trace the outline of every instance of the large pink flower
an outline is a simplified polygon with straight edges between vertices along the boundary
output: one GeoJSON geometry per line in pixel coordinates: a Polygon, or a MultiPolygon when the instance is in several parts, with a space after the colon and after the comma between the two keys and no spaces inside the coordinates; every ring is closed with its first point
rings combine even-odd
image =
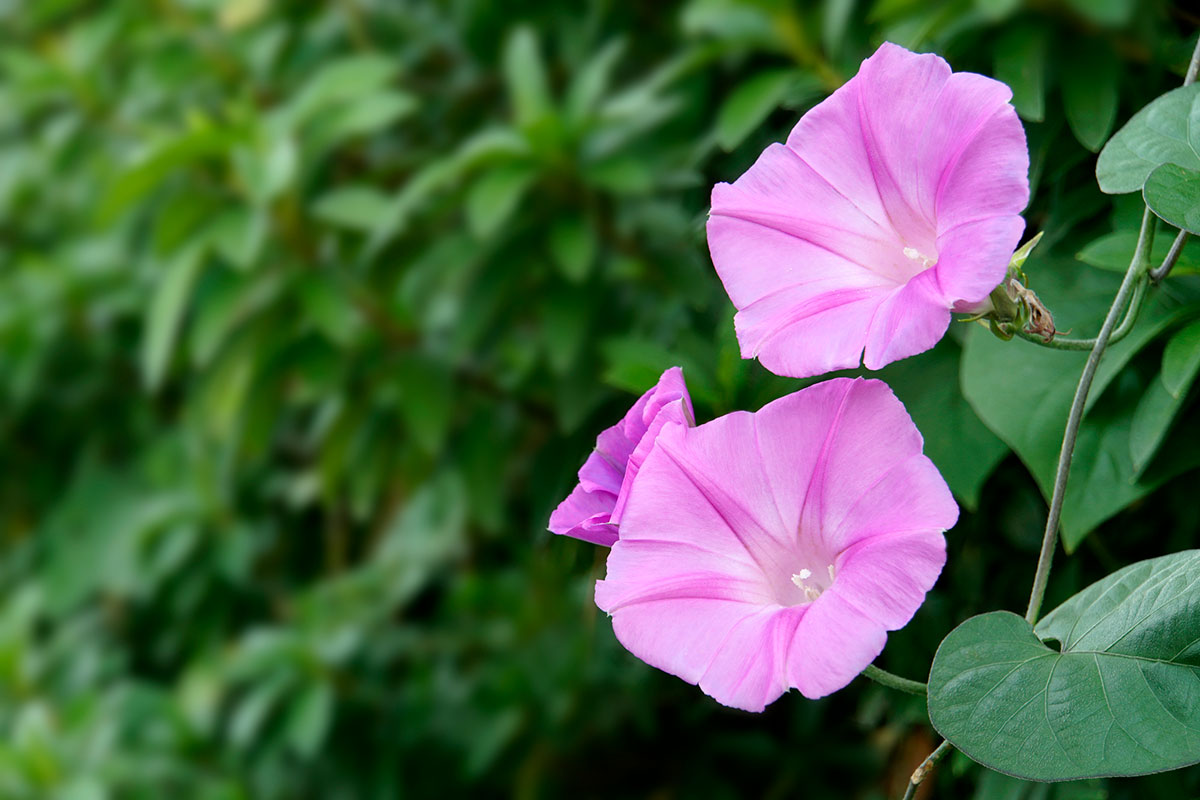
{"type": "Polygon", "coordinates": [[[1009,101],[1012,93],[1006,85],[975,73],[952,73],[945,60],[886,43],[862,65],[858,74],[800,119],[784,144],[772,144],[737,182],[714,186],[707,238],[716,269],[738,312],[734,320],[743,357],[756,358],[776,374],[801,377],[858,366],[860,357],[871,370],[931,348],[947,330],[952,310],[969,310],[999,284],[1025,225],[1019,214],[1028,201],[1028,153],[1023,129],[1009,101]]]}
{"type": "Polygon", "coordinates": [[[579,471],[579,484],[551,515],[548,528],[554,533],[571,536],[601,545],[612,545],[619,537],[618,529],[630,485],[664,425],[671,422],[689,425],[694,424],[694,414],[681,369],[673,366],[663,373],[656,386],[643,394],[621,421],[598,436],[595,448],[579,471]]]}
{"type": "Polygon", "coordinates": [[[882,381],[838,379],[820,383],[768,404],[756,413],[736,412],[695,428],[665,426],[632,486],[621,523],[621,535],[608,556],[606,578],[596,585],[596,603],[612,615],[615,634],[625,647],[647,663],[691,682],[723,704],[757,712],[791,687],[814,699],[843,687],[875,659],[885,645],[886,633],[908,623],[946,562],[943,531],[956,523],[958,509],[936,467],[922,453],[922,438],[901,404],[882,381]]]}

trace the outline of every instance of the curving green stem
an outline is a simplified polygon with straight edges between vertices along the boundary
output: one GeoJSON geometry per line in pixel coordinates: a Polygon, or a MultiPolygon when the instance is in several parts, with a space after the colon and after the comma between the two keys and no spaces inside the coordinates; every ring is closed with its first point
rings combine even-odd
{"type": "Polygon", "coordinates": [[[904,678],[878,668],[870,664],[861,674],[866,677],[888,687],[911,694],[922,696],[927,695],[927,684],[904,678]]]}
{"type": "Polygon", "coordinates": [[[1181,230],[1177,235],[1169,251],[1161,265],[1150,270],[1149,275],[1150,279],[1153,283],[1157,284],[1167,277],[1177,261],[1188,238],[1189,232],[1181,230]]]}
{"type": "MultiPolygon", "coordinates": [[[[1028,607],[1025,617],[1031,625],[1036,623],[1043,599],[1053,556],[1056,548],[1058,529],[1069,472],[1077,435],[1082,419],[1088,395],[1100,360],[1117,326],[1117,319],[1126,303],[1138,290],[1140,284],[1144,290],[1145,279],[1154,232],[1155,217],[1148,207],[1144,213],[1136,248],[1129,267],[1099,332],[1080,378],[1070,410],[1058,462],[1048,517],[1028,607]]],[[[1132,307],[1127,319],[1137,313],[1132,307]]]]}

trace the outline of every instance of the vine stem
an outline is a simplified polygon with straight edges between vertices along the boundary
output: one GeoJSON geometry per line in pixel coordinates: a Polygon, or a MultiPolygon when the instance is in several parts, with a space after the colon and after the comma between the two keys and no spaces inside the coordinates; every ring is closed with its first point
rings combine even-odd
{"type": "Polygon", "coordinates": [[[1177,261],[1188,238],[1188,231],[1181,230],[1177,235],[1167,255],[1161,265],[1150,270],[1149,277],[1151,281],[1157,284],[1167,276],[1177,261]]]}
{"type": "Polygon", "coordinates": [[[927,696],[927,684],[901,677],[871,665],[868,665],[862,675],[882,685],[911,694],[922,696],[927,696]]]}
{"type": "MultiPolygon", "coordinates": [[[[1078,431],[1084,412],[1088,395],[1100,361],[1113,333],[1122,310],[1144,278],[1148,266],[1156,216],[1147,208],[1144,213],[1136,248],[1129,267],[1092,348],[1079,381],[1070,410],[1059,456],[1050,507],[1033,585],[1025,618],[1032,625],[1036,623],[1044,596],[1053,557],[1057,544],[1057,535],[1070,468],[1078,431]]],[[[1131,308],[1130,317],[1137,313],[1131,308]]]]}
{"type": "Polygon", "coordinates": [[[912,800],[920,784],[928,775],[937,762],[953,748],[949,740],[944,740],[917,768],[912,775],[902,800],[912,800]]]}

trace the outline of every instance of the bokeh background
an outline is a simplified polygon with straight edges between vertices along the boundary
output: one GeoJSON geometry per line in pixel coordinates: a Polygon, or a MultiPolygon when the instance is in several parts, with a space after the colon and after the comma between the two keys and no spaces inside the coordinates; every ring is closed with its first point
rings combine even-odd
{"type": "MultiPolygon", "coordinates": [[[[1138,209],[1098,193],[1093,153],[1127,116],[1181,79],[1200,19],[1188,5],[1128,0],[829,0],[807,3],[701,0],[673,3],[344,0],[2,0],[0,33],[0,798],[41,800],[444,797],[891,798],[935,742],[920,701],[859,680],[822,702],[788,694],[759,716],[730,710],[624,653],[590,597],[605,551],[544,530],[593,441],[668,365],[683,365],[701,419],[762,403],[800,386],[739,359],[729,304],[707,258],[703,227],[712,183],[734,178],[886,39],[1009,82],[1030,135],[1034,197],[1027,217],[1062,270],[1097,272],[1073,254],[1138,209]]],[[[973,612],[1024,606],[1046,507],[1035,480],[962,399],[957,375],[964,325],[935,350],[887,371],[964,506],[943,578],[910,627],[892,636],[880,664],[920,679],[943,635],[973,612]]],[[[1195,470],[1175,478],[1108,522],[1056,566],[1047,607],[1124,562],[1195,544],[1195,470]]],[[[1139,779],[1033,787],[953,756],[927,785],[941,798],[1184,798],[1200,794],[1196,769],[1139,779]]],[[[1011,385],[1013,407],[1035,403],[1011,385]]]]}

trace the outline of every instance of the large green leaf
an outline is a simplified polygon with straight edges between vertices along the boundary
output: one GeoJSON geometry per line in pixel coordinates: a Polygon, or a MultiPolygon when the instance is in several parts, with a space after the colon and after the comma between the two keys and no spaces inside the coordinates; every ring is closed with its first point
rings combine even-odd
{"type": "Polygon", "coordinates": [[[1176,227],[1191,233],[1200,233],[1200,171],[1168,163],[1159,166],[1150,173],[1143,188],[1143,197],[1148,207],[1163,220],[1176,227]]]}
{"type": "Polygon", "coordinates": [[[1153,170],[1162,164],[1170,163],[1190,169],[1200,169],[1200,146],[1200,128],[1189,126],[1189,117],[1195,110],[1197,99],[1200,95],[1200,84],[1192,84],[1172,91],[1156,99],[1136,114],[1106,144],[1097,161],[1096,174],[1101,190],[1111,194],[1121,194],[1140,190],[1153,170]]]}
{"type": "MultiPolygon", "coordinates": [[[[1046,498],[1050,497],[1067,415],[1087,353],[1052,350],[1018,340],[1004,343],[979,326],[967,337],[961,376],[964,395],[987,426],[1013,448],[1035,478],[1046,498]]],[[[1105,352],[1089,397],[1089,412],[1080,430],[1062,515],[1063,544],[1071,552],[1093,528],[1189,465],[1184,462],[1139,478],[1130,454],[1131,416],[1140,394],[1136,387],[1122,386],[1123,392],[1100,407],[1096,407],[1106,388],[1135,354],[1173,324],[1200,310],[1191,305],[1179,305],[1157,294],[1148,301],[1133,332],[1105,352]]],[[[1028,268],[1044,300],[1060,315],[1057,322],[1077,335],[1092,335],[1114,293],[1114,280],[1098,272],[1078,271],[1064,276],[1055,269],[1057,263],[1043,259],[1028,268]]]]}
{"type": "Polygon", "coordinates": [[[993,769],[1023,778],[1050,781],[1159,772],[1200,762],[1200,624],[1195,587],[1200,581],[1200,551],[1187,551],[1131,565],[1090,586],[1053,611],[1034,629],[1018,615],[1000,611],[972,617],[949,634],[938,649],[929,678],[928,704],[931,722],[943,736],[973,759],[993,769]]]}
{"type": "Polygon", "coordinates": [[[914,420],[925,441],[925,454],[934,462],[959,500],[969,509],[977,508],[980,489],[993,470],[1009,451],[1008,447],[985,426],[963,396],[958,381],[961,348],[947,336],[931,351],[891,364],[878,375],[892,387],[914,420]]]}

